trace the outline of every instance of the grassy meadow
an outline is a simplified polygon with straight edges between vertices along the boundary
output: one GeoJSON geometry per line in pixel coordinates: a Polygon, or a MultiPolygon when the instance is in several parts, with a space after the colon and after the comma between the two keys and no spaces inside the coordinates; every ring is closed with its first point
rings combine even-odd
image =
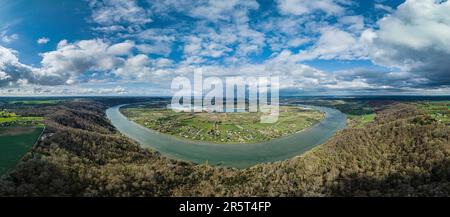
{"type": "Polygon", "coordinates": [[[25,153],[32,147],[40,135],[44,127],[43,121],[43,117],[33,117],[21,116],[4,110],[0,112],[0,176],[6,172],[14,167],[25,153]]]}
{"type": "Polygon", "coordinates": [[[15,100],[7,102],[10,104],[14,104],[29,105],[55,105],[63,101],[61,100],[15,100]]]}
{"type": "Polygon", "coordinates": [[[0,130],[0,175],[4,174],[10,169],[14,168],[15,166],[26,152],[28,152],[34,144],[40,135],[43,129],[42,127],[1,127],[0,130]]]}

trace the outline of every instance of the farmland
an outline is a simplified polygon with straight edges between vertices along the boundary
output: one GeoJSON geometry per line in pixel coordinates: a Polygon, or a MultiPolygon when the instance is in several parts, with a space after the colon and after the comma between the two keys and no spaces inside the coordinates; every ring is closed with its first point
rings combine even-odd
{"type": "Polygon", "coordinates": [[[43,129],[42,127],[10,127],[8,128],[4,127],[0,129],[0,176],[6,172],[10,169],[14,168],[15,166],[26,152],[28,152],[36,141],[41,133],[43,129]]]}
{"type": "Polygon", "coordinates": [[[32,105],[55,105],[63,101],[61,100],[44,99],[42,100],[15,100],[7,102],[10,104],[32,105]]]}
{"type": "Polygon", "coordinates": [[[348,115],[348,119],[349,125],[356,128],[360,128],[364,126],[367,123],[373,122],[376,116],[376,114],[374,113],[370,114],[358,115],[348,115]]]}
{"type": "Polygon", "coordinates": [[[450,101],[432,101],[428,102],[424,102],[419,104],[419,107],[437,121],[448,125],[450,124],[450,101]]]}
{"type": "Polygon", "coordinates": [[[29,116],[20,116],[14,113],[9,112],[5,111],[0,111],[0,127],[19,127],[17,126],[26,127],[35,127],[33,126],[43,127],[43,117],[29,116]]]}
{"type": "Polygon", "coordinates": [[[38,138],[42,131],[44,126],[42,117],[23,117],[16,114],[5,111],[0,111],[0,175],[4,173],[15,166],[24,154],[29,151],[38,138]]]}
{"type": "Polygon", "coordinates": [[[298,107],[286,106],[280,107],[280,113],[278,121],[272,124],[260,123],[261,113],[186,113],[182,112],[178,113],[165,108],[152,108],[132,107],[123,109],[122,112],[131,120],[136,122],[148,128],[164,133],[192,140],[205,141],[220,143],[249,143],[260,142],[296,133],[317,123],[324,118],[324,114],[318,111],[298,107]]]}

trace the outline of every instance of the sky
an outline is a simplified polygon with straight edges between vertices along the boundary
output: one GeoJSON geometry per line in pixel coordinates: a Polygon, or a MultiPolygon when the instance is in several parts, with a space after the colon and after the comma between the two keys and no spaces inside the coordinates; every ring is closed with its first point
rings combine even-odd
{"type": "Polygon", "coordinates": [[[170,85],[174,77],[181,76],[191,76],[197,70],[202,70],[205,77],[247,76],[280,76],[281,95],[450,95],[450,2],[443,0],[368,0],[361,1],[341,0],[226,0],[110,0],[106,1],[96,0],[18,0],[14,1],[0,0],[0,96],[69,95],[139,95],[154,96],[171,94],[170,85]]]}

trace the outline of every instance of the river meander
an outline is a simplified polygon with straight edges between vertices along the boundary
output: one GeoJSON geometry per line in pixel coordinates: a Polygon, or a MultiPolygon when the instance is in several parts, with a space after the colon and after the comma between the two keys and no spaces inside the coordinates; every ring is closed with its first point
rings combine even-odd
{"type": "Polygon", "coordinates": [[[142,147],[155,149],[164,155],[174,159],[199,163],[207,162],[209,164],[241,168],[252,166],[256,164],[288,159],[301,154],[325,142],[335,134],[338,130],[346,127],[346,115],[335,109],[325,107],[313,106],[304,106],[324,112],[326,114],[324,119],[313,126],[298,133],[272,140],[259,143],[247,144],[220,144],[188,140],[165,134],[146,128],[130,120],[121,113],[119,108],[125,105],[119,105],[107,109],[106,113],[112,124],[123,134],[140,143],[142,147]]]}

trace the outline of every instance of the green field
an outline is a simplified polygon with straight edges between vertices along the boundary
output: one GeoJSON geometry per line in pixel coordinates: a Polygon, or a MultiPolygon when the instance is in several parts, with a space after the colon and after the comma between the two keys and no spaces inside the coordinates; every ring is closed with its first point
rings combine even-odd
{"type": "Polygon", "coordinates": [[[43,117],[29,117],[27,116],[25,117],[14,114],[16,113],[12,113],[5,111],[0,111],[0,127],[16,127],[20,126],[22,127],[26,126],[31,127],[43,127],[43,117]]]}
{"type": "Polygon", "coordinates": [[[349,115],[347,116],[349,120],[349,125],[356,128],[360,128],[364,126],[364,125],[368,123],[373,122],[376,116],[376,114],[374,113],[370,114],[360,115],[349,115]]]}
{"type": "Polygon", "coordinates": [[[63,101],[61,100],[17,100],[13,101],[9,101],[8,103],[11,104],[15,104],[32,105],[55,105],[63,101]]]}
{"type": "Polygon", "coordinates": [[[43,121],[43,117],[24,117],[4,110],[0,112],[0,175],[4,173],[15,166],[20,159],[33,145],[38,138],[41,133],[44,126],[43,121]]]}
{"type": "Polygon", "coordinates": [[[6,118],[0,117],[0,124],[2,123],[6,123],[17,122],[19,125],[23,123],[30,122],[41,122],[43,121],[43,117],[8,117],[6,118]]]}
{"type": "Polygon", "coordinates": [[[450,124],[450,101],[433,101],[429,102],[424,102],[419,104],[419,107],[437,121],[446,124],[450,124]]]}
{"type": "Polygon", "coordinates": [[[0,176],[6,172],[10,169],[15,167],[15,166],[20,160],[26,152],[28,152],[35,143],[41,133],[43,129],[42,127],[0,127],[0,176]]]}
{"type": "Polygon", "coordinates": [[[182,112],[178,113],[169,109],[161,108],[148,108],[136,107],[126,108],[121,111],[130,119],[148,128],[172,135],[194,140],[215,142],[218,143],[251,143],[265,141],[287,135],[296,133],[317,123],[324,118],[324,114],[318,111],[296,107],[285,106],[287,107],[280,107],[280,113],[278,121],[272,124],[260,123],[261,113],[186,113],[182,112]]]}

